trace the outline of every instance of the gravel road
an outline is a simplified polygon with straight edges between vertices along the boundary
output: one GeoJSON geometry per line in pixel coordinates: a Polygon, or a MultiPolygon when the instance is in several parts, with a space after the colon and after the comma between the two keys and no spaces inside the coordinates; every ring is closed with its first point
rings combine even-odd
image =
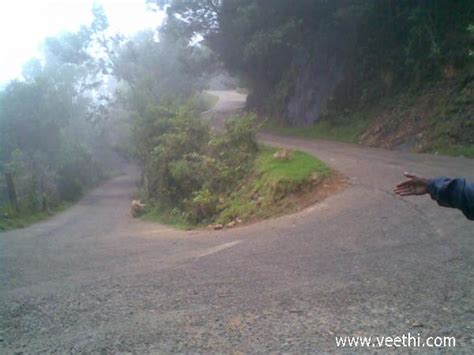
{"type": "MultiPolygon", "coordinates": [[[[316,155],[348,177],[350,184],[345,190],[299,213],[230,230],[185,232],[132,219],[129,214],[130,196],[135,189],[138,173],[131,168],[93,191],[72,208],[48,220],[24,229],[0,234],[0,353],[92,353],[299,353],[343,352],[335,346],[335,336],[396,336],[409,333],[424,336],[455,336],[457,347],[449,352],[474,353],[474,223],[467,221],[459,211],[440,208],[427,197],[401,199],[393,195],[392,189],[405,169],[428,176],[449,175],[474,179],[474,162],[468,159],[404,153],[325,141],[300,139],[261,134],[259,139],[270,144],[300,149],[316,155]]],[[[218,92],[220,100],[214,112],[220,118],[242,106],[244,97],[234,93],[218,92]]]]}

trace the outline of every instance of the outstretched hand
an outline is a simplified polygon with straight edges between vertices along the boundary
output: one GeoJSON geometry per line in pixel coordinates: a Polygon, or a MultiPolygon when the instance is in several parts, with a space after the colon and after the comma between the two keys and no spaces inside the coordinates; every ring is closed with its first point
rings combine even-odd
{"type": "Polygon", "coordinates": [[[400,183],[396,186],[394,190],[395,194],[400,196],[404,196],[423,195],[427,193],[428,183],[429,185],[429,180],[425,178],[412,174],[405,172],[404,174],[409,180],[404,181],[400,183]]]}

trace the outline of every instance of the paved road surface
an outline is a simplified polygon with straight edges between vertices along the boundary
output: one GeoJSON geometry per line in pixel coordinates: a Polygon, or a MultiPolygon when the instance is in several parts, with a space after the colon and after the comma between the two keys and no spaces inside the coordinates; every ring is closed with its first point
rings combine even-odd
{"type": "MultiPolygon", "coordinates": [[[[427,175],[461,175],[474,179],[473,160],[396,152],[331,142],[284,138],[263,134],[261,139],[269,143],[301,149],[319,156],[348,177],[351,184],[347,189],[302,212],[257,224],[221,232],[205,231],[184,232],[135,220],[129,216],[130,195],[134,190],[137,173],[132,170],[98,188],[69,210],[51,219],[25,229],[0,234],[0,353],[67,352],[131,352],[254,353],[277,352],[308,353],[336,351],[334,337],[340,335],[376,335],[395,336],[409,333],[423,336],[456,336],[458,352],[474,353],[474,223],[466,221],[459,211],[439,208],[427,197],[403,199],[394,196],[391,191],[405,169],[427,175]]],[[[221,115],[242,105],[242,98],[234,94],[218,93],[221,99],[216,109],[221,115]]]]}

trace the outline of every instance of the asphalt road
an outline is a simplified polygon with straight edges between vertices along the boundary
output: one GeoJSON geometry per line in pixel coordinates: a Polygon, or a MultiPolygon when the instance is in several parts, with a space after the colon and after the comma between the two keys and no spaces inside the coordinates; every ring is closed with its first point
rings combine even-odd
{"type": "MultiPolygon", "coordinates": [[[[132,219],[129,214],[130,197],[138,174],[132,169],[96,189],[72,208],[48,220],[25,229],[0,234],[0,353],[76,352],[135,353],[299,353],[340,352],[335,343],[335,336],[396,336],[409,333],[424,336],[455,336],[457,347],[449,352],[474,353],[474,223],[466,220],[459,211],[440,208],[427,197],[401,199],[393,195],[392,189],[405,169],[429,176],[447,175],[474,178],[474,162],[468,159],[404,153],[331,142],[279,137],[264,134],[259,138],[268,143],[299,149],[315,154],[348,177],[351,183],[345,190],[299,213],[248,226],[222,231],[180,231],[132,219]]],[[[214,111],[220,118],[242,105],[242,96],[218,92],[221,100],[214,111]]]]}

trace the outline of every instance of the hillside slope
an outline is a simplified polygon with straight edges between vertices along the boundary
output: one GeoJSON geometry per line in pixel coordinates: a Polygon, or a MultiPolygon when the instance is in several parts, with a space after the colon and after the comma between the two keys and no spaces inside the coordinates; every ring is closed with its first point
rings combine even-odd
{"type": "Polygon", "coordinates": [[[329,139],[413,152],[431,152],[431,153],[474,157],[474,75],[457,80],[446,81],[437,83],[420,90],[410,89],[356,109],[332,110],[322,115],[321,119],[311,126],[301,128],[289,127],[284,123],[275,122],[274,117],[268,119],[263,128],[285,134],[316,138],[329,139]]]}
{"type": "Polygon", "coordinates": [[[367,129],[360,137],[360,142],[372,146],[376,146],[421,152],[435,152],[456,155],[474,156],[474,78],[469,78],[459,82],[446,82],[435,86],[418,93],[407,93],[398,96],[391,101],[375,106],[376,114],[370,122],[367,129]]]}

